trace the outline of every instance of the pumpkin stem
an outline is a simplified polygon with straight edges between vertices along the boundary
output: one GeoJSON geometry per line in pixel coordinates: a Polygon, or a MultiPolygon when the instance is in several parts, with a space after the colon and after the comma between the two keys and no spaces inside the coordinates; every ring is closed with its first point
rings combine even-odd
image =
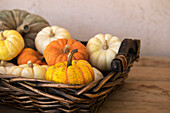
{"type": "Polygon", "coordinates": [[[45,58],[43,56],[42,56],[37,59],[41,61],[45,58]]]}
{"type": "Polygon", "coordinates": [[[50,32],[49,37],[54,37],[55,35],[52,30],[51,28],[50,32]]]}
{"type": "Polygon", "coordinates": [[[67,68],[72,65],[71,62],[72,64],[72,60],[73,54],[78,52],[78,49],[75,49],[71,51],[68,56],[67,61],[67,68]]]}
{"type": "Polygon", "coordinates": [[[108,47],[107,39],[106,41],[105,39],[104,44],[102,47],[105,51],[106,50],[110,47],[108,47]]]}
{"type": "Polygon", "coordinates": [[[2,30],[0,33],[1,37],[1,41],[5,40],[6,38],[3,34],[2,30]]]}
{"type": "Polygon", "coordinates": [[[22,34],[22,33],[26,33],[29,32],[30,29],[28,25],[23,25],[25,24],[21,25],[17,28],[17,30],[18,32],[22,34]]]}
{"type": "Polygon", "coordinates": [[[27,63],[30,68],[33,68],[33,63],[29,60],[27,63]]]}
{"type": "Polygon", "coordinates": [[[5,62],[2,60],[1,59],[0,66],[5,66],[5,62]]]}
{"type": "Polygon", "coordinates": [[[69,54],[69,48],[70,46],[66,44],[62,51],[67,54],[68,52],[69,54]]]}

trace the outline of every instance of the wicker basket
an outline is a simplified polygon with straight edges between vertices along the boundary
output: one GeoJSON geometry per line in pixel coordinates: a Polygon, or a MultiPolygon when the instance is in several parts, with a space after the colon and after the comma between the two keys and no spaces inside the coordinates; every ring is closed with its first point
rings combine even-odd
{"type": "MultiPolygon", "coordinates": [[[[113,92],[121,86],[126,78],[134,61],[138,60],[140,51],[140,40],[125,39],[122,43],[118,53],[115,58],[111,63],[112,67],[112,72],[103,72],[105,78],[95,81],[94,81],[87,85],[77,85],[59,84],[44,80],[33,79],[25,78],[20,77],[11,75],[0,75],[0,104],[11,105],[9,106],[15,107],[21,109],[30,110],[36,112],[48,112],[50,113],[55,112],[60,113],[65,112],[70,113],[74,112],[75,113],[94,113],[98,110],[105,100],[108,95],[113,92]]],[[[87,42],[81,42],[86,45],[87,42]]]]}

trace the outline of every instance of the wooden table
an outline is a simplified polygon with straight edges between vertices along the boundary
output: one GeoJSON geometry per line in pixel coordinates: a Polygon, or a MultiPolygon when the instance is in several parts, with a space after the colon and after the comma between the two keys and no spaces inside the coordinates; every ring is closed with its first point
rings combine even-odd
{"type": "MultiPolygon", "coordinates": [[[[170,57],[141,57],[139,62],[134,64],[134,65],[130,71],[128,79],[126,79],[124,86],[118,91],[110,96],[99,110],[98,113],[170,113],[170,57]]],[[[29,113],[31,112],[19,110],[1,105],[0,106],[0,113],[16,113],[14,112],[21,113],[29,113]]]]}

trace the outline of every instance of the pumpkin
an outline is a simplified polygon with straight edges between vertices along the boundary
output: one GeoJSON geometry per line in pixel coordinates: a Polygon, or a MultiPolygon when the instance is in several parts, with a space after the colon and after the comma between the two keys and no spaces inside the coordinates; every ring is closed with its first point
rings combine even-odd
{"type": "Polygon", "coordinates": [[[94,80],[97,80],[105,77],[103,75],[97,68],[93,67],[92,68],[94,72],[94,76],[95,74],[94,80]]]}
{"type": "Polygon", "coordinates": [[[25,43],[25,47],[27,47],[35,49],[35,38],[38,32],[43,28],[47,26],[49,26],[48,22],[40,16],[33,14],[28,13],[27,11],[16,9],[12,10],[0,10],[0,31],[9,30],[16,30],[21,34],[24,39],[25,43]]]}
{"type": "Polygon", "coordinates": [[[4,61],[0,61],[0,74],[6,74],[6,73],[10,67],[15,66],[13,63],[11,63],[4,61]]]}
{"type": "Polygon", "coordinates": [[[46,65],[45,61],[44,63],[43,61],[43,57],[44,56],[40,55],[40,53],[30,48],[25,48],[25,50],[24,48],[18,57],[17,56],[17,61],[18,65],[24,64],[28,64],[27,63],[29,60],[33,63],[41,65],[46,65]]]}
{"type": "Polygon", "coordinates": [[[96,35],[88,41],[87,45],[86,46],[89,56],[89,61],[92,66],[96,67],[102,71],[110,71],[111,69],[111,62],[115,57],[115,56],[118,52],[121,42],[119,38],[115,36],[113,36],[109,34],[102,35],[104,34],[100,34],[96,35]]]}
{"type": "Polygon", "coordinates": [[[79,51],[73,55],[73,60],[88,60],[88,54],[85,46],[80,42],[73,39],[58,39],[58,40],[50,42],[46,48],[45,49],[43,54],[46,61],[49,66],[54,65],[57,63],[62,62],[63,62],[67,61],[67,57],[70,51],[75,50],[73,49],[78,49],[79,51]]]}
{"type": "Polygon", "coordinates": [[[72,61],[73,54],[79,51],[77,50],[79,49],[75,49],[69,53],[67,62],[63,62],[55,64],[56,65],[51,66],[47,69],[46,76],[45,75],[46,80],[52,81],[57,83],[68,84],[87,84],[93,81],[94,79],[94,74],[93,70],[91,66],[87,61],[83,60],[74,60],[72,61]]]}
{"type": "Polygon", "coordinates": [[[5,60],[7,61],[12,59],[18,55],[22,50],[24,47],[24,41],[22,37],[17,31],[13,30],[5,30],[3,33],[1,30],[0,35],[0,60],[5,60]]]}
{"type": "Polygon", "coordinates": [[[30,61],[28,61],[27,64],[23,64],[18,66],[14,66],[8,69],[7,73],[6,74],[16,75],[17,76],[29,78],[46,79],[45,78],[46,70],[47,70],[49,66],[45,65],[42,65],[34,64],[30,61]]]}
{"type": "Polygon", "coordinates": [[[44,51],[44,50],[49,43],[54,40],[65,38],[67,39],[71,38],[70,33],[65,29],[58,26],[54,26],[50,27],[46,27],[41,30],[37,35],[35,39],[36,50],[37,49],[42,55],[44,51]]]}

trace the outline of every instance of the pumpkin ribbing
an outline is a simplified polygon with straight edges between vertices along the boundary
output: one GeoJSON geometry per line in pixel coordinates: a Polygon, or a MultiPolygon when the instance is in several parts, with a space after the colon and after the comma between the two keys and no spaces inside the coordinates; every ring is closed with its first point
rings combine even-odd
{"type": "Polygon", "coordinates": [[[86,46],[89,56],[89,61],[92,66],[96,67],[102,71],[110,71],[111,67],[111,62],[115,57],[115,56],[117,53],[119,49],[121,42],[119,38],[115,36],[113,36],[109,34],[104,34],[106,35],[100,34],[98,34],[96,35],[88,41],[87,45],[86,46]]]}
{"type": "Polygon", "coordinates": [[[28,61],[32,61],[30,62],[35,63],[41,65],[46,65],[46,63],[42,60],[44,59],[42,55],[41,55],[36,51],[30,48],[25,48],[25,50],[24,48],[18,57],[17,56],[17,61],[18,65],[25,64],[27,64],[28,61]]]}
{"type": "Polygon", "coordinates": [[[49,27],[46,27],[41,30],[37,35],[35,41],[36,48],[42,55],[47,45],[52,41],[64,38],[67,39],[71,38],[71,36],[69,32],[65,29],[61,27],[57,26],[53,26],[49,27]]]}
{"type": "Polygon", "coordinates": [[[0,43],[0,60],[4,60],[6,61],[11,60],[17,56],[22,50],[24,47],[24,41],[22,37],[17,31],[13,30],[6,30],[2,32],[1,31],[0,40],[1,38],[0,43]]]}
{"type": "Polygon", "coordinates": [[[37,34],[43,28],[49,26],[49,23],[44,19],[40,16],[39,15],[31,14],[28,12],[23,10],[15,9],[13,10],[0,10],[0,31],[9,30],[16,30],[21,34],[24,39],[25,45],[25,47],[27,47],[35,49],[35,45],[34,41],[37,34]]]}
{"type": "Polygon", "coordinates": [[[58,39],[58,40],[50,42],[50,43],[45,49],[43,54],[48,65],[55,65],[56,63],[63,62],[67,61],[67,57],[70,51],[75,50],[73,49],[78,49],[78,53],[75,53],[73,56],[73,60],[88,60],[88,54],[85,46],[80,42],[73,39],[58,39]]]}
{"type": "Polygon", "coordinates": [[[72,60],[73,54],[77,54],[75,53],[79,51],[76,49],[75,49],[69,53],[68,57],[67,62],[62,63],[58,63],[48,68],[47,72],[46,73],[46,80],[52,81],[57,83],[70,84],[87,84],[93,81],[94,79],[94,74],[93,70],[91,66],[87,61],[83,60],[72,60]]]}

